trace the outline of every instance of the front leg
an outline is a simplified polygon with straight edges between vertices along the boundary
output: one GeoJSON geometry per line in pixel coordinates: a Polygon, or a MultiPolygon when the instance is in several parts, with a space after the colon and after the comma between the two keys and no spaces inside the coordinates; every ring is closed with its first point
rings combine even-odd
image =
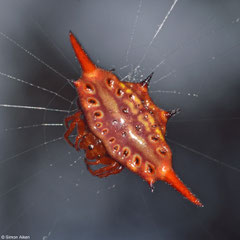
{"type": "Polygon", "coordinates": [[[76,146],[80,139],[84,136],[85,130],[85,124],[83,120],[81,118],[82,113],[83,112],[79,111],[74,114],[66,118],[65,119],[65,125],[67,129],[67,130],[64,135],[65,140],[72,146],[76,146]],[[77,136],[75,142],[75,144],[70,141],[69,137],[75,128],[76,126],[77,128],[77,136]]]}

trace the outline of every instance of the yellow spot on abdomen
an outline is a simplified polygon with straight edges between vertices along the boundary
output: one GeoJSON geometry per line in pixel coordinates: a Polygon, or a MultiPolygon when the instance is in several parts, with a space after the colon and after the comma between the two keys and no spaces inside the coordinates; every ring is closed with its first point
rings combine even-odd
{"type": "Polygon", "coordinates": [[[155,121],[153,117],[149,114],[148,115],[148,119],[151,125],[154,125],[155,123],[155,121]]]}
{"type": "Polygon", "coordinates": [[[127,88],[125,92],[129,94],[132,94],[133,93],[131,89],[128,88],[128,90],[127,88]]]}
{"type": "Polygon", "coordinates": [[[139,122],[141,122],[144,126],[146,130],[146,131],[150,132],[149,122],[148,121],[144,119],[144,115],[143,114],[139,114],[141,115],[137,115],[139,116],[137,117],[139,122]]]}
{"type": "Polygon", "coordinates": [[[162,132],[158,127],[156,130],[156,132],[160,137],[161,140],[165,140],[164,139],[162,132]]]}
{"type": "Polygon", "coordinates": [[[126,99],[124,99],[123,102],[128,105],[128,106],[133,114],[136,114],[140,111],[135,107],[134,103],[133,103],[130,101],[126,99]]]}
{"type": "Polygon", "coordinates": [[[120,82],[119,81],[119,85],[122,89],[126,88],[125,84],[120,82]]]}

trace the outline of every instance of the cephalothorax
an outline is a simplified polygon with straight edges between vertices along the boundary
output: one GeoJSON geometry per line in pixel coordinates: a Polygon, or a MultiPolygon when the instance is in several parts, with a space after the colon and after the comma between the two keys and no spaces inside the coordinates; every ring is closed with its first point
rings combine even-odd
{"type": "Polygon", "coordinates": [[[85,161],[88,169],[92,174],[100,178],[119,173],[125,167],[139,175],[152,186],[155,181],[162,180],[170,184],[183,195],[192,202],[198,206],[202,206],[201,202],[197,199],[176,175],[172,167],[172,154],[170,148],[166,142],[165,137],[166,125],[167,121],[176,111],[167,112],[157,107],[152,101],[148,93],[148,85],[152,75],[140,83],[122,82],[110,71],[104,70],[95,66],[86,54],[72,33],[70,33],[70,40],[78,60],[79,60],[82,70],[82,74],[81,78],[74,82],[79,96],[79,100],[81,109],[73,115],[65,119],[67,130],[64,136],[68,143],[75,147],[77,150],[84,149],[86,153],[86,157],[85,161]],[[69,139],[70,134],[76,128],[77,134],[74,145],[69,139]],[[99,169],[93,171],[91,166],[100,164],[107,165],[99,169]]]}

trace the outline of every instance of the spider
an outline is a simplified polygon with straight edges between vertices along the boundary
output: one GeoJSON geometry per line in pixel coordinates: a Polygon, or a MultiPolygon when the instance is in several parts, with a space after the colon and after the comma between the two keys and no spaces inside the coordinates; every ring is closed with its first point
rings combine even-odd
{"type": "Polygon", "coordinates": [[[95,176],[101,178],[121,172],[124,167],[141,176],[152,187],[154,182],[161,180],[167,182],[193,203],[199,206],[203,206],[201,202],[191,192],[176,175],[172,167],[172,155],[171,150],[165,139],[166,126],[168,119],[180,110],[166,111],[156,106],[151,99],[148,92],[148,86],[153,74],[150,74],[146,79],[139,83],[125,82],[121,81],[110,71],[99,68],[93,63],[84,51],[73,34],[70,31],[70,40],[83,72],[81,78],[74,82],[79,98],[80,107],[79,111],[65,119],[65,123],[67,130],[64,136],[67,142],[77,150],[84,149],[86,154],[85,162],[90,173],[95,176]],[[77,129],[77,135],[73,144],[68,138],[75,128],[77,129]],[[94,165],[106,165],[95,170],[90,167],[94,165]]]}

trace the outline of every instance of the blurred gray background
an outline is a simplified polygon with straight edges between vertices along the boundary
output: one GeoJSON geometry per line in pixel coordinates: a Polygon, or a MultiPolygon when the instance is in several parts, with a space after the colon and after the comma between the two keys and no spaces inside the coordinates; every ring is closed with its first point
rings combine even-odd
{"type": "Polygon", "coordinates": [[[22,1],[8,0],[1,0],[0,8],[0,147],[0,235],[26,235],[34,239],[52,240],[79,239],[117,239],[240,239],[239,218],[240,209],[239,205],[240,197],[239,185],[240,179],[239,146],[240,123],[239,68],[240,40],[240,1],[203,0],[199,1],[179,0],[154,41],[149,45],[153,37],[173,3],[171,0],[112,0],[90,1],[82,0],[22,1]],[[154,76],[150,88],[152,98],[161,108],[168,109],[181,108],[182,112],[168,122],[167,137],[173,152],[173,166],[179,176],[203,202],[205,208],[197,208],[166,184],[157,182],[153,193],[142,179],[127,170],[117,175],[102,179],[91,176],[83,163],[83,153],[77,152],[62,139],[65,130],[64,126],[43,126],[42,124],[62,123],[68,113],[5,107],[1,104],[41,107],[70,110],[76,109],[76,92],[68,83],[67,79],[77,79],[81,73],[68,39],[68,30],[72,30],[93,60],[97,65],[106,69],[115,68],[119,78],[124,77],[141,62],[135,80],[145,77],[154,69],[154,76]],[[4,73],[57,93],[62,97],[8,77],[4,73]],[[30,51],[34,56],[29,54],[24,49],[30,51]]]}

